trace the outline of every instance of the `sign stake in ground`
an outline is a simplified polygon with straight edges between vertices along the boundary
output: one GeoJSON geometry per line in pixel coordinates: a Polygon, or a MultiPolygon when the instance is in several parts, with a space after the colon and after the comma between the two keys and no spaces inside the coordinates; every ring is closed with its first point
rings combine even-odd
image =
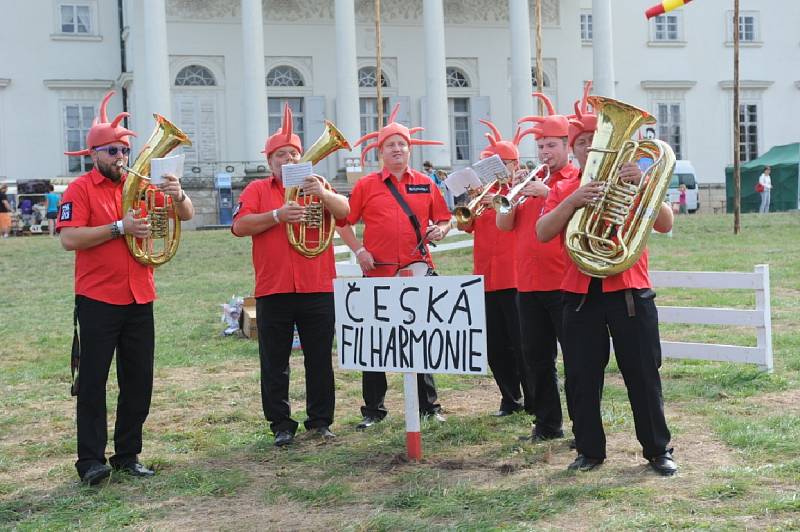
{"type": "Polygon", "coordinates": [[[432,276],[428,277],[355,278],[334,280],[334,293],[339,367],[345,370],[399,372],[404,373],[404,393],[407,451],[409,460],[419,460],[422,456],[419,404],[417,390],[417,373],[481,374],[487,374],[486,325],[483,276],[432,276]]]}

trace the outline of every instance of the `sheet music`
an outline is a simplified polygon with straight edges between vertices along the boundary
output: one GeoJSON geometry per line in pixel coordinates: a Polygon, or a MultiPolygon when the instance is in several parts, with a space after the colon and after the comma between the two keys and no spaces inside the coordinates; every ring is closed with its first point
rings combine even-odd
{"type": "Polygon", "coordinates": [[[282,179],[284,188],[298,186],[302,186],[305,178],[313,174],[313,166],[311,162],[307,162],[303,163],[282,165],[282,179]]]}
{"type": "Polygon", "coordinates": [[[488,184],[496,179],[506,177],[508,172],[500,157],[497,155],[492,155],[492,156],[473,163],[472,168],[479,178],[482,184],[488,184]]]}
{"type": "Polygon", "coordinates": [[[476,173],[472,168],[467,167],[456,171],[450,174],[444,182],[445,184],[454,196],[459,196],[465,193],[468,188],[475,189],[481,188],[482,184],[480,179],[476,173]]]}
{"type": "Polygon", "coordinates": [[[165,181],[163,177],[166,174],[172,174],[180,179],[183,174],[185,158],[185,154],[176,155],[162,158],[151,158],[150,179],[151,184],[158,185],[165,181]]]}

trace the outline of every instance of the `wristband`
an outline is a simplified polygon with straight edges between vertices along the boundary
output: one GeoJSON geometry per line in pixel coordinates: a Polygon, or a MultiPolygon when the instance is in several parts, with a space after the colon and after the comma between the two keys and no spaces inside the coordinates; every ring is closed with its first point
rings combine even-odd
{"type": "Polygon", "coordinates": [[[120,237],[120,233],[117,225],[116,222],[111,224],[110,225],[111,239],[116,239],[120,237]]]}
{"type": "Polygon", "coordinates": [[[272,215],[274,220],[277,225],[278,223],[279,225],[280,221],[278,214],[278,209],[274,209],[272,212],[272,215]]]}
{"type": "Polygon", "coordinates": [[[362,246],[354,252],[356,256],[358,256],[362,253],[366,251],[367,251],[365,247],[363,246],[362,246]]]}
{"type": "Polygon", "coordinates": [[[115,224],[120,235],[124,235],[125,233],[124,225],[122,220],[116,220],[115,224]]]}

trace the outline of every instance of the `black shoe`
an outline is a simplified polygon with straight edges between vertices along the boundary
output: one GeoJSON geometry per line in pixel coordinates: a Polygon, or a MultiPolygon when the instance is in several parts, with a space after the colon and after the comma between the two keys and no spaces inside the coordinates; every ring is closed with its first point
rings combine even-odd
{"type": "Polygon", "coordinates": [[[89,468],[84,474],[81,479],[85,484],[93,486],[110,476],[112,469],[111,467],[105,464],[96,463],[89,468]]]}
{"type": "Polygon", "coordinates": [[[274,444],[277,447],[285,446],[293,442],[294,438],[294,434],[290,431],[286,430],[280,430],[275,433],[275,437],[274,444]]]}
{"type": "Polygon", "coordinates": [[[670,450],[658,456],[648,459],[650,467],[662,476],[672,476],[678,471],[678,467],[671,454],[672,450],[670,450]]]}
{"type": "Polygon", "coordinates": [[[590,458],[585,456],[581,454],[578,454],[575,460],[568,466],[567,470],[576,470],[580,471],[585,472],[589,471],[597,467],[603,463],[605,459],[590,458]]]}
{"type": "Polygon", "coordinates": [[[364,416],[361,422],[356,425],[356,430],[364,430],[382,421],[382,418],[375,417],[371,416],[364,416]]]}
{"type": "Polygon", "coordinates": [[[155,473],[153,470],[149,469],[139,462],[130,462],[124,465],[114,467],[115,470],[137,477],[151,477],[155,475],[155,473]]]}
{"type": "Polygon", "coordinates": [[[442,423],[446,421],[446,416],[440,411],[436,411],[432,412],[422,413],[422,418],[426,420],[433,420],[442,423]]]}
{"type": "Polygon", "coordinates": [[[316,437],[320,438],[323,440],[328,441],[332,440],[336,438],[335,434],[329,429],[329,426],[324,426],[313,429],[312,434],[316,437]]]}
{"type": "Polygon", "coordinates": [[[531,436],[531,442],[542,442],[557,439],[563,438],[564,435],[562,431],[560,431],[553,433],[540,433],[535,431],[535,428],[531,436]]]}

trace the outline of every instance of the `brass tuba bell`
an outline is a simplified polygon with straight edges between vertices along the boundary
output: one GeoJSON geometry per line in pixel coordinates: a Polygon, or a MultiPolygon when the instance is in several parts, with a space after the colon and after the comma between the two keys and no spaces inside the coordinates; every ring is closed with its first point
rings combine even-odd
{"type": "Polygon", "coordinates": [[[169,261],[176,253],[180,240],[181,222],[177,215],[172,198],[165,194],[157,187],[150,184],[150,159],[163,157],[181,145],[192,146],[188,136],[163,116],[154,114],[157,123],[153,132],[131,166],[119,165],[128,173],[123,187],[122,198],[122,212],[124,216],[130,209],[140,210],[141,214],[150,218],[151,236],[140,240],[130,235],[125,235],[129,251],[138,262],[145,265],[156,267],[169,261]]]}
{"type": "MultiPolygon", "coordinates": [[[[335,222],[333,215],[325,209],[319,197],[311,195],[303,195],[299,186],[285,188],[285,202],[293,201],[306,208],[302,220],[296,224],[286,223],[286,229],[289,243],[297,252],[307,258],[311,258],[321,254],[331,245],[334,236],[335,222]]],[[[343,149],[352,149],[342,133],[336,128],[332,122],[325,120],[325,127],[323,133],[308,150],[304,153],[299,162],[306,162],[317,163],[336,151],[343,149]]],[[[328,190],[332,189],[331,184],[322,178],[323,187],[328,190]]]]}
{"type": "Polygon", "coordinates": [[[587,99],[597,114],[597,127],[582,176],[581,186],[596,179],[605,183],[603,194],[598,201],[577,210],[570,219],[566,230],[565,245],[570,257],[580,270],[589,276],[602,278],[621,273],[634,265],[641,255],[666,194],[675,164],[675,156],[671,146],[660,140],[633,141],[629,139],[642,125],[655,123],[655,119],[645,111],[611,98],[592,96],[587,99]],[[646,157],[654,161],[643,173],[639,184],[626,183],[618,178],[618,169],[622,163],[639,160],[646,157]]]}

